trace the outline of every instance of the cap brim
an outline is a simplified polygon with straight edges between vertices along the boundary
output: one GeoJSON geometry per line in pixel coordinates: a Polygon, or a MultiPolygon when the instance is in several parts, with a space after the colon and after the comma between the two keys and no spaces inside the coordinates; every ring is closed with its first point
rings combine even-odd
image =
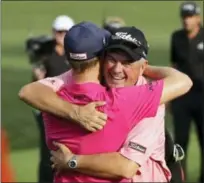
{"type": "Polygon", "coordinates": [[[182,11],[181,13],[181,17],[189,17],[197,15],[199,15],[199,13],[197,13],[194,11],[182,11]]]}
{"type": "Polygon", "coordinates": [[[137,53],[136,53],[132,50],[126,46],[119,44],[115,44],[117,45],[111,45],[109,46],[104,49],[104,53],[105,53],[116,50],[120,50],[124,52],[130,56],[132,60],[132,61],[129,62],[134,62],[141,59],[143,57],[137,53]]]}
{"type": "Polygon", "coordinates": [[[65,32],[70,30],[66,28],[53,27],[53,30],[56,31],[64,31],[65,32]]]}

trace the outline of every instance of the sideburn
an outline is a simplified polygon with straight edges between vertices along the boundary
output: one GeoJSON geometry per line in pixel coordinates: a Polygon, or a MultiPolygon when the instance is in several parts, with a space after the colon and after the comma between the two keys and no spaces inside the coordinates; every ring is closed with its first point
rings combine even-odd
{"type": "Polygon", "coordinates": [[[101,56],[100,61],[100,81],[101,85],[106,86],[107,85],[105,79],[103,72],[104,74],[104,59],[103,61],[101,56]]]}

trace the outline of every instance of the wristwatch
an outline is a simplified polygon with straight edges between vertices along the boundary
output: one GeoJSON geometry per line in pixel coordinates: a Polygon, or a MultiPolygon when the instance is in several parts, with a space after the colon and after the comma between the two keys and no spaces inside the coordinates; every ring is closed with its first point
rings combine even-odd
{"type": "Polygon", "coordinates": [[[74,156],[68,161],[68,165],[70,169],[73,169],[77,168],[77,160],[76,155],[72,155],[74,156]]]}

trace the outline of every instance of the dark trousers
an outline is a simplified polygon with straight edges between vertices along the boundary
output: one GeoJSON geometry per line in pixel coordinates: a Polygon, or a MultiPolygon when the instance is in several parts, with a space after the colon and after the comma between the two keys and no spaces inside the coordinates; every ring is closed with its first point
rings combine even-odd
{"type": "Polygon", "coordinates": [[[40,159],[38,171],[38,182],[41,183],[49,183],[53,182],[53,172],[51,167],[50,154],[49,149],[47,147],[45,137],[44,125],[41,113],[34,113],[35,118],[39,128],[40,140],[40,159]]]}
{"type": "Polygon", "coordinates": [[[167,129],[165,129],[165,160],[170,171],[171,171],[172,177],[170,183],[179,183],[183,182],[184,176],[182,170],[181,163],[179,162],[175,162],[175,160],[173,156],[174,146],[174,142],[172,138],[170,133],[169,133],[167,129]]]}
{"type": "Polygon", "coordinates": [[[167,165],[170,171],[171,171],[172,177],[170,183],[180,183],[184,182],[184,177],[183,173],[182,169],[183,170],[180,162],[169,162],[167,165]]]}
{"type": "Polygon", "coordinates": [[[190,130],[191,122],[194,121],[199,142],[201,154],[201,164],[200,181],[204,182],[204,140],[203,142],[204,136],[204,126],[203,101],[204,103],[203,96],[203,92],[199,91],[191,90],[190,92],[183,96],[177,99],[172,102],[172,112],[174,125],[175,135],[175,143],[176,143],[180,144],[183,148],[186,155],[184,161],[182,161],[182,165],[185,173],[186,175],[186,164],[187,150],[189,142],[189,135],[190,130]]]}

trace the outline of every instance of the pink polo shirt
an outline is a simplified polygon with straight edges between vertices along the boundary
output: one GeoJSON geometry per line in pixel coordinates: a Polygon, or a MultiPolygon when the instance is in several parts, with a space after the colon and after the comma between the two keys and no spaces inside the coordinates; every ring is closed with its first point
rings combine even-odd
{"type": "MultiPolygon", "coordinates": [[[[53,141],[57,141],[66,145],[70,148],[70,150],[77,154],[92,154],[118,151],[121,146],[124,142],[128,133],[139,121],[145,117],[151,117],[155,116],[159,103],[163,87],[163,81],[161,80],[146,85],[120,88],[113,88],[109,90],[102,86],[95,83],[75,84],[71,79],[71,74],[70,79],[65,85],[63,85],[57,93],[63,99],[76,104],[81,104],[83,105],[93,101],[106,101],[106,105],[98,109],[108,114],[108,118],[107,123],[103,129],[94,133],[90,133],[78,125],[73,123],[69,123],[64,120],[50,114],[44,113],[45,128],[48,148],[56,150],[52,143],[53,141]]],[[[55,182],[111,182],[111,180],[95,178],[76,172],[61,172],[55,176],[55,182]]],[[[49,83],[54,83],[57,81],[52,78],[49,83]]],[[[123,179],[118,181],[124,181],[123,179]]]]}
{"type": "MultiPolygon", "coordinates": [[[[120,150],[120,153],[127,158],[135,162],[140,165],[140,167],[137,173],[133,178],[133,182],[166,182],[170,181],[171,177],[171,173],[166,164],[165,157],[165,120],[164,122],[165,114],[165,106],[161,105],[158,109],[156,116],[150,118],[146,118],[140,121],[129,133],[126,141],[123,146],[120,150]]],[[[137,85],[145,84],[147,82],[144,77],[140,77],[137,85]]]]}

